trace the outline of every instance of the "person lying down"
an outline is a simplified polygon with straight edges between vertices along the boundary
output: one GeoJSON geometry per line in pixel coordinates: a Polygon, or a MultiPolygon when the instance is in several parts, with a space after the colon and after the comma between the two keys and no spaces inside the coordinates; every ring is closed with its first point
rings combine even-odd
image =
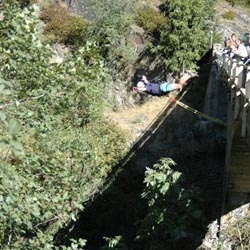
{"type": "Polygon", "coordinates": [[[156,95],[163,95],[175,90],[182,90],[183,86],[185,86],[188,80],[194,76],[195,75],[191,72],[187,72],[179,79],[178,83],[173,83],[166,81],[167,82],[157,83],[149,82],[145,75],[143,75],[141,79],[133,89],[136,92],[145,92],[149,94],[156,95]]]}

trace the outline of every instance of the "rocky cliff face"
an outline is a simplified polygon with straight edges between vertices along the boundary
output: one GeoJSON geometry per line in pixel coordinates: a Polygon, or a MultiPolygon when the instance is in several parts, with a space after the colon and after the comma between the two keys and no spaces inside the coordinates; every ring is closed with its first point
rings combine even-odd
{"type": "Polygon", "coordinates": [[[231,7],[233,6],[229,3],[225,1],[217,1],[216,8],[216,18],[218,21],[218,25],[216,25],[215,30],[220,33],[222,38],[230,36],[232,33],[236,33],[240,38],[244,33],[250,32],[250,10],[242,7],[237,6],[231,7]],[[235,14],[235,18],[232,20],[228,20],[224,18],[223,19],[223,14],[228,11],[233,11],[235,14]]]}
{"type": "MultiPolygon", "coordinates": [[[[215,28],[220,33],[222,37],[228,36],[234,32],[240,35],[250,31],[250,11],[245,8],[237,6],[232,6],[229,2],[225,1],[217,1],[216,6],[216,18],[218,22],[215,28]],[[234,20],[228,20],[222,17],[222,14],[228,11],[232,11],[235,12],[236,16],[234,20]]],[[[93,11],[90,6],[90,0],[63,0],[65,2],[72,12],[85,18],[91,21],[95,20],[95,16],[93,11]]],[[[155,7],[159,6],[161,1],[157,0],[153,0],[149,1],[141,1],[143,5],[149,4],[155,7]]]]}
{"type": "Polygon", "coordinates": [[[243,235],[242,229],[239,224],[239,221],[244,220],[244,218],[249,217],[250,211],[250,205],[246,204],[228,213],[220,218],[221,225],[220,226],[216,220],[208,226],[209,229],[201,245],[197,250],[212,250],[223,249],[227,250],[240,249],[245,249],[245,250],[249,249],[249,245],[247,246],[243,244],[243,235]],[[233,236],[232,232],[236,229],[238,234],[234,237],[228,238],[229,235],[233,236]],[[235,242],[241,243],[241,248],[236,248],[235,242]],[[217,237],[219,233],[220,237],[217,237]]]}
{"type": "Polygon", "coordinates": [[[96,18],[93,11],[90,6],[90,1],[86,0],[66,0],[67,4],[68,4],[68,8],[75,14],[83,17],[88,20],[93,21],[96,19],[96,18]]]}

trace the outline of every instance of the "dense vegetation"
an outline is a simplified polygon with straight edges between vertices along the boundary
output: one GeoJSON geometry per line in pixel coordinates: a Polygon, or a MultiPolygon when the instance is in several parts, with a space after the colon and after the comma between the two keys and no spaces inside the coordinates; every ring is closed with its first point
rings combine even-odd
{"type": "Polygon", "coordinates": [[[176,71],[187,68],[196,68],[196,63],[208,49],[208,45],[210,37],[209,32],[211,28],[207,22],[209,20],[213,20],[213,16],[212,11],[213,1],[209,0],[174,1],[168,0],[163,4],[162,9],[167,17],[167,25],[161,32],[159,45],[154,49],[157,53],[161,53],[164,55],[166,64],[171,70],[176,71]]]}
{"type": "Polygon", "coordinates": [[[146,184],[143,192],[142,197],[147,200],[148,206],[148,211],[142,223],[138,238],[140,240],[145,244],[144,249],[151,249],[153,244],[155,249],[176,249],[175,240],[184,237],[188,237],[188,234],[193,234],[196,241],[199,241],[202,234],[201,226],[201,222],[204,217],[201,207],[202,201],[197,188],[187,189],[189,188],[183,188],[182,182],[181,173],[172,169],[175,164],[172,159],[166,158],[162,159],[151,168],[146,169],[144,183],[146,184]]]}
{"type": "Polygon", "coordinates": [[[103,103],[103,93],[105,89],[105,83],[109,78],[103,65],[103,60],[98,53],[98,49],[94,43],[89,43],[68,55],[61,64],[51,62],[52,50],[49,45],[43,43],[39,29],[38,10],[35,5],[28,8],[22,9],[12,4],[5,4],[2,9],[3,20],[0,25],[1,53],[0,59],[1,63],[1,107],[0,117],[1,121],[1,164],[0,173],[1,183],[0,188],[1,210],[0,214],[1,220],[1,249],[52,249],[52,236],[60,227],[71,219],[75,219],[79,210],[83,209],[83,204],[100,188],[113,167],[123,155],[125,150],[124,137],[112,124],[102,121],[101,114],[103,103]]]}
{"type": "MultiPolygon", "coordinates": [[[[196,69],[196,63],[209,47],[209,38],[207,34],[210,28],[206,21],[212,18],[212,1],[199,0],[185,1],[177,0],[163,1],[160,12],[150,8],[138,8],[137,1],[131,0],[103,1],[91,1],[96,11],[96,20],[92,22],[71,15],[64,9],[50,5],[40,11],[37,5],[32,5],[32,1],[20,1],[10,0],[0,4],[1,17],[0,28],[1,63],[0,74],[0,121],[1,125],[0,150],[0,199],[1,203],[0,212],[1,223],[0,230],[0,245],[2,249],[82,249],[86,243],[82,239],[68,247],[55,245],[53,238],[60,228],[64,227],[71,220],[76,220],[78,214],[96,193],[100,192],[108,176],[127,151],[125,135],[109,122],[104,120],[102,114],[105,103],[104,96],[115,74],[123,73],[124,68],[128,65],[135,65],[139,55],[130,46],[127,35],[130,24],[134,22],[143,27],[152,40],[157,36],[156,42],[151,44],[151,52],[161,55],[169,70],[179,72],[183,65],[196,69]],[[52,48],[53,42],[63,42],[71,49],[59,64],[53,60],[55,54],[52,48]],[[156,13],[153,19],[145,18],[152,13],[156,13]],[[45,29],[40,18],[45,22],[45,29]]],[[[170,241],[176,238],[191,225],[197,226],[197,220],[203,217],[199,206],[200,200],[195,190],[184,190],[179,183],[180,174],[169,167],[175,164],[167,158],[146,171],[145,180],[146,187],[142,196],[148,203],[148,213],[144,220],[138,237],[147,243],[153,241],[159,249],[165,248],[166,238],[170,241]],[[186,218],[179,221],[176,211],[183,212],[183,207],[189,212],[186,218]],[[177,207],[167,207],[173,198],[179,201],[177,207]],[[164,231],[159,239],[159,232],[164,231]]],[[[107,240],[110,248],[125,249],[121,235],[107,240]]]]}

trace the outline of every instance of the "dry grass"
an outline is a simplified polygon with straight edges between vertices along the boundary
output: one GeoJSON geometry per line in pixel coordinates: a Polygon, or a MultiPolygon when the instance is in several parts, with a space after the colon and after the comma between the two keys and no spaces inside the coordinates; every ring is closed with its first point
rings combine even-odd
{"type": "Polygon", "coordinates": [[[114,111],[106,112],[105,115],[106,118],[112,121],[127,134],[129,141],[135,141],[147,128],[157,117],[162,110],[166,107],[168,99],[165,97],[157,97],[139,106],[122,110],[115,112],[114,111]]]}

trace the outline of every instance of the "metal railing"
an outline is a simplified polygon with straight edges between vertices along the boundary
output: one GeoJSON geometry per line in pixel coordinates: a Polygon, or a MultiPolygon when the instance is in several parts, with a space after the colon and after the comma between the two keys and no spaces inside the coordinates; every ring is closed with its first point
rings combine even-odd
{"type": "Polygon", "coordinates": [[[239,56],[237,59],[232,58],[229,53],[222,48],[216,50],[214,45],[214,49],[213,53],[216,59],[222,82],[227,89],[229,94],[228,103],[227,139],[226,154],[225,164],[224,181],[222,199],[221,216],[225,213],[227,205],[230,208],[232,200],[232,197],[230,198],[232,194],[229,180],[231,175],[232,167],[232,160],[233,140],[236,135],[242,139],[250,146],[250,67],[247,60],[241,60],[239,56]],[[226,201],[228,202],[226,205],[226,201]]]}
{"type": "Polygon", "coordinates": [[[224,79],[222,80],[227,83],[227,87],[231,90],[230,100],[233,114],[233,121],[240,121],[241,131],[241,136],[244,137],[250,138],[250,66],[248,66],[250,59],[243,61],[239,59],[234,59],[224,50],[213,51],[216,57],[218,65],[220,68],[221,75],[224,79]]]}

